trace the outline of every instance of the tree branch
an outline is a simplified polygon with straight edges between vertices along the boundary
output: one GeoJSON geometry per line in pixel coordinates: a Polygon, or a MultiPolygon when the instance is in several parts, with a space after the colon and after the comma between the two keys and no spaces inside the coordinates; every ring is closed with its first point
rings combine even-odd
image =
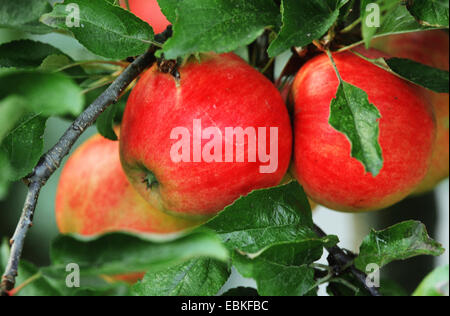
{"type": "MultiPolygon", "coordinates": [[[[21,216],[11,241],[11,250],[9,260],[4,274],[1,281],[0,290],[1,297],[7,295],[14,287],[25,239],[28,231],[32,224],[35,210],[41,188],[45,185],[48,180],[59,167],[64,158],[81,135],[86,129],[94,123],[101,113],[105,111],[108,106],[118,101],[121,94],[147,67],[156,61],[155,54],[158,47],[152,45],[146,53],[135,59],[109,87],[76,119],[66,131],[54,147],[41,157],[39,162],[30,175],[26,177],[25,181],[28,186],[28,192],[21,216]]],[[[170,25],[165,32],[156,36],[156,41],[163,43],[172,33],[170,25]]]]}
{"type": "MultiPolygon", "coordinates": [[[[354,266],[353,261],[354,257],[346,252],[342,249],[337,246],[332,247],[327,249],[329,256],[328,260],[330,264],[330,266],[334,266],[338,274],[342,272],[347,271],[351,273],[372,296],[382,296],[377,289],[373,287],[368,287],[366,283],[367,278],[366,274],[359,270],[354,266]]],[[[316,224],[314,228],[319,237],[325,237],[328,235],[320,228],[316,224]]]]}

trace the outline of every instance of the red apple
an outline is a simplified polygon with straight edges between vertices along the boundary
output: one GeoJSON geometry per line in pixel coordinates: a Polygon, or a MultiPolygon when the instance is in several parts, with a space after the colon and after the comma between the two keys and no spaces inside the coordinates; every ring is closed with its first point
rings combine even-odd
{"type": "MultiPolygon", "coordinates": [[[[449,70],[449,37],[447,33],[443,31],[438,30],[394,35],[377,39],[373,43],[374,47],[384,51],[389,54],[396,57],[406,58],[434,67],[444,70],[449,70]]],[[[425,89],[419,88],[426,94],[433,106],[437,121],[437,139],[433,154],[431,166],[425,178],[416,190],[416,193],[422,193],[430,191],[441,181],[449,176],[449,93],[436,93],[425,89]]]]}
{"type": "Polygon", "coordinates": [[[144,198],[156,207],[172,214],[196,216],[209,216],[218,212],[238,198],[256,189],[269,187],[279,184],[287,170],[291,156],[292,134],[289,117],[284,103],[280,94],[271,82],[236,55],[230,54],[206,54],[201,56],[201,62],[192,59],[179,69],[182,80],[178,83],[173,76],[159,71],[156,65],[144,74],[133,90],[128,101],[123,119],[120,144],[122,165],[131,182],[144,198]],[[179,140],[173,133],[182,130],[187,133],[187,150],[182,150],[183,158],[173,159],[174,153],[178,155],[180,151],[174,147],[179,140]],[[229,129],[240,128],[256,133],[251,137],[239,139],[227,137],[229,129]],[[264,150],[272,156],[269,162],[263,162],[260,155],[264,150]],[[263,170],[269,163],[273,170],[263,170]],[[200,121],[203,129],[203,134],[198,129],[200,121]],[[256,160],[250,159],[252,151],[255,155],[256,160]],[[217,146],[213,149],[209,146],[212,142],[217,146]],[[279,135],[271,135],[275,129],[279,135]],[[204,137],[207,131],[213,133],[204,137]]]}
{"type": "MultiPolygon", "coordinates": [[[[384,165],[377,177],[367,173],[362,163],[351,157],[351,145],[346,136],[333,128],[329,123],[331,100],[335,98],[339,82],[335,71],[328,57],[324,54],[309,61],[298,73],[293,85],[293,93],[295,105],[295,120],[294,171],[299,182],[303,185],[306,192],[314,201],[329,208],[342,211],[362,211],[375,210],[387,207],[399,201],[411,193],[423,179],[429,167],[436,129],[432,111],[426,100],[416,87],[361,58],[350,52],[346,52],[333,55],[342,79],[364,90],[368,95],[369,101],[377,107],[381,115],[379,142],[383,151],[384,165]]],[[[380,54],[373,52],[367,52],[371,55],[380,54]]]]}
{"type": "Polygon", "coordinates": [[[98,134],[87,141],[73,153],[63,169],[59,183],[56,198],[56,217],[58,226],[61,233],[76,233],[87,236],[116,231],[124,231],[150,233],[170,233],[182,230],[196,224],[195,222],[172,217],[157,210],[144,201],[129,183],[121,167],[119,156],[119,143],[107,140],[98,134]]]}
{"type": "MultiPolygon", "coordinates": [[[[164,15],[161,10],[157,1],[158,0],[128,0],[129,10],[144,21],[150,24],[154,30],[155,34],[161,33],[171,24],[164,15]]],[[[127,8],[126,0],[121,0],[120,4],[123,8],[127,8]]]]}

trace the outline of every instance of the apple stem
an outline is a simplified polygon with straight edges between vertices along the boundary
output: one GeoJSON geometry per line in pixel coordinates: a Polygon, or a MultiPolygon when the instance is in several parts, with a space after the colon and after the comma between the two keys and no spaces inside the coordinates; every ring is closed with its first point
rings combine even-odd
{"type": "Polygon", "coordinates": [[[361,17],[357,19],[352,23],[340,31],[340,33],[345,34],[345,33],[349,33],[351,31],[362,22],[362,18],[361,17]]]}
{"type": "Polygon", "coordinates": [[[145,177],[143,182],[146,183],[147,187],[148,190],[152,190],[153,187],[159,185],[159,183],[154,173],[150,171],[147,171],[147,173],[146,177],[145,177]]]}

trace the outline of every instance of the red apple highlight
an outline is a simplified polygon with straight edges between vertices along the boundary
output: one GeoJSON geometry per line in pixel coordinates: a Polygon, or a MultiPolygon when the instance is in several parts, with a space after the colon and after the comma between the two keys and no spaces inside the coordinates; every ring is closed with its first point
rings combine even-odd
{"type": "Polygon", "coordinates": [[[288,113],[280,94],[271,82],[236,55],[231,53],[222,55],[212,54],[203,54],[200,62],[193,58],[179,70],[182,79],[178,83],[172,75],[160,72],[155,65],[143,75],[130,95],[123,119],[120,144],[122,165],[131,182],[142,196],[155,207],[180,216],[209,216],[215,214],[241,196],[248,194],[252,190],[269,187],[279,184],[287,170],[291,156],[292,134],[288,113]],[[246,137],[227,138],[229,130],[236,128],[249,133],[246,137]],[[179,148],[175,148],[184,130],[188,146],[179,156],[179,148]],[[260,159],[262,154],[276,154],[276,161],[260,159]],[[263,170],[270,164],[274,170],[263,170]]]}
{"type": "MultiPolygon", "coordinates": [[[[395,57],[406,58],[434,67],[444,70],[449,70],[449,37],[447,33],[440,30],[393,35],[377,39],[373,42],[373,46],[395,57]]],[[[419,87],[431,102],[437,119],[437,138],[433,154],[431,166],[425,178],[414,193],[422,193],[430,191],[441,181],[449,176],[449,94],[445,93],[436,93],[419,87]]]]}
{"type": "MultiPolygon", "coordinates": [[[[155,34],[161,33],[171,24],[164,15],[161,10],[157,1],[158,0],[128,0],[129,10],[141,19],[151,25],[154,30],[155,34]]],[[[126,0],[121,0],[120,3],[123,8],[127,8],[126,0]]]]}
{"type": "Polygon", "coordinates": [[[369,101],[377,107],[381,115],[379,141],[383,152],[384,166],[376,177],[365,171],[363,164],[351,156],[351,144],[345,135],[337,131],[329,124],[330,104],[336,94],[339,82],[335,71],[328,57],[324,54],[309,61],[298,73],[293,85],[293,95],[295,103],[295,120],[294,171],[298,180],[303,186],[306,192],[314,201],[329,208],[341,211],[364,211],[375,210],[387,207],[399,201],[411,193],[424,177],[429,167],[436,129],[432,110],[423,96],[416,87],[361,58],[350,52],[346,52],[333,55],[342,79],[364,90],[368,95],[369,101]]]}

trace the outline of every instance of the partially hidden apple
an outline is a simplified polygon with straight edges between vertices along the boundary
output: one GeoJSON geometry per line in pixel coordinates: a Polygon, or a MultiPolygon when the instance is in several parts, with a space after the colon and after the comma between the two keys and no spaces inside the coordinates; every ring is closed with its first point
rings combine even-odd
{"type": "MultiPolygon", "coordinates": [[[[361,162],[351,156],[351,144],[347,137],[333,128],[329,123],[331,100],[336,97],[339,80],[328,56],[323,54],[311,60],[300,70],[295,79],[292,92],[295,104],[294,159],[294,173],[308,195],[317,203],[336,210],[354,212],[376,210],[387,207],[401,200],[411,193],[423,179],[429,167],[436,131],[434,117],[430,106],[425,98],[415,86],[393,75],[352,53],[351,52],[335,53],[333,57],[343,80],[364,90],[368,95],[369,101],[377,107],[381,115],[379,122],[379,142],[382,150],[384,162],[383,167],[377,177],[367,172],[361,162]]],[[[375,57],[380,52],[370,51],[365,55],[375,57]]]]}
{"type": "Polygon", "coordinates": [[[171,75],[160,71],[157,66],[152,67],[140,79],[130,95],[123,118],[120,145],[122,165],[130,180],[140,194],[154,206],[171,214],[205,217],[215,214],[237,199],[256,189],[265,188],[279,184],[286,172],[291,158],[292,142],[292,132],[288,112],[280,94],[272,83],[238,56],[232,53],[218,55],[210,53],[199,56],[201,60],[191,59],[179,69],[181,78],[179,82],[171,75]]]}
{"type": "MultiPolygon", "coordinates": [[[[439,30],[426,31],[394,35],[379,38],[373,41],[373,46],[395,57],[405,58],[447,71],[449,70],[449,36],[446,32],[439,30]]],[[[437,138],[433,154],[432,162],[429,170],[425,178],[414,193],[423,193],[431,190],[444,179],[449,177],[449,93],[438,93],[419,87],[431,102],[437,119],[437,138]]]]}
{"type": "MultiPolygon", "coordinates": [[[[162,12],[158,3],[157,0],[128,0],[128,4],[130,12],[131,12],[144,21],[151,25],[154,30],[155,34],[161,33],[165,30],[170,23],[162,12]]],[[[127,5],[126,0],[121,0],[120,5],[124,8],[128,9],[127,5]]]]}

